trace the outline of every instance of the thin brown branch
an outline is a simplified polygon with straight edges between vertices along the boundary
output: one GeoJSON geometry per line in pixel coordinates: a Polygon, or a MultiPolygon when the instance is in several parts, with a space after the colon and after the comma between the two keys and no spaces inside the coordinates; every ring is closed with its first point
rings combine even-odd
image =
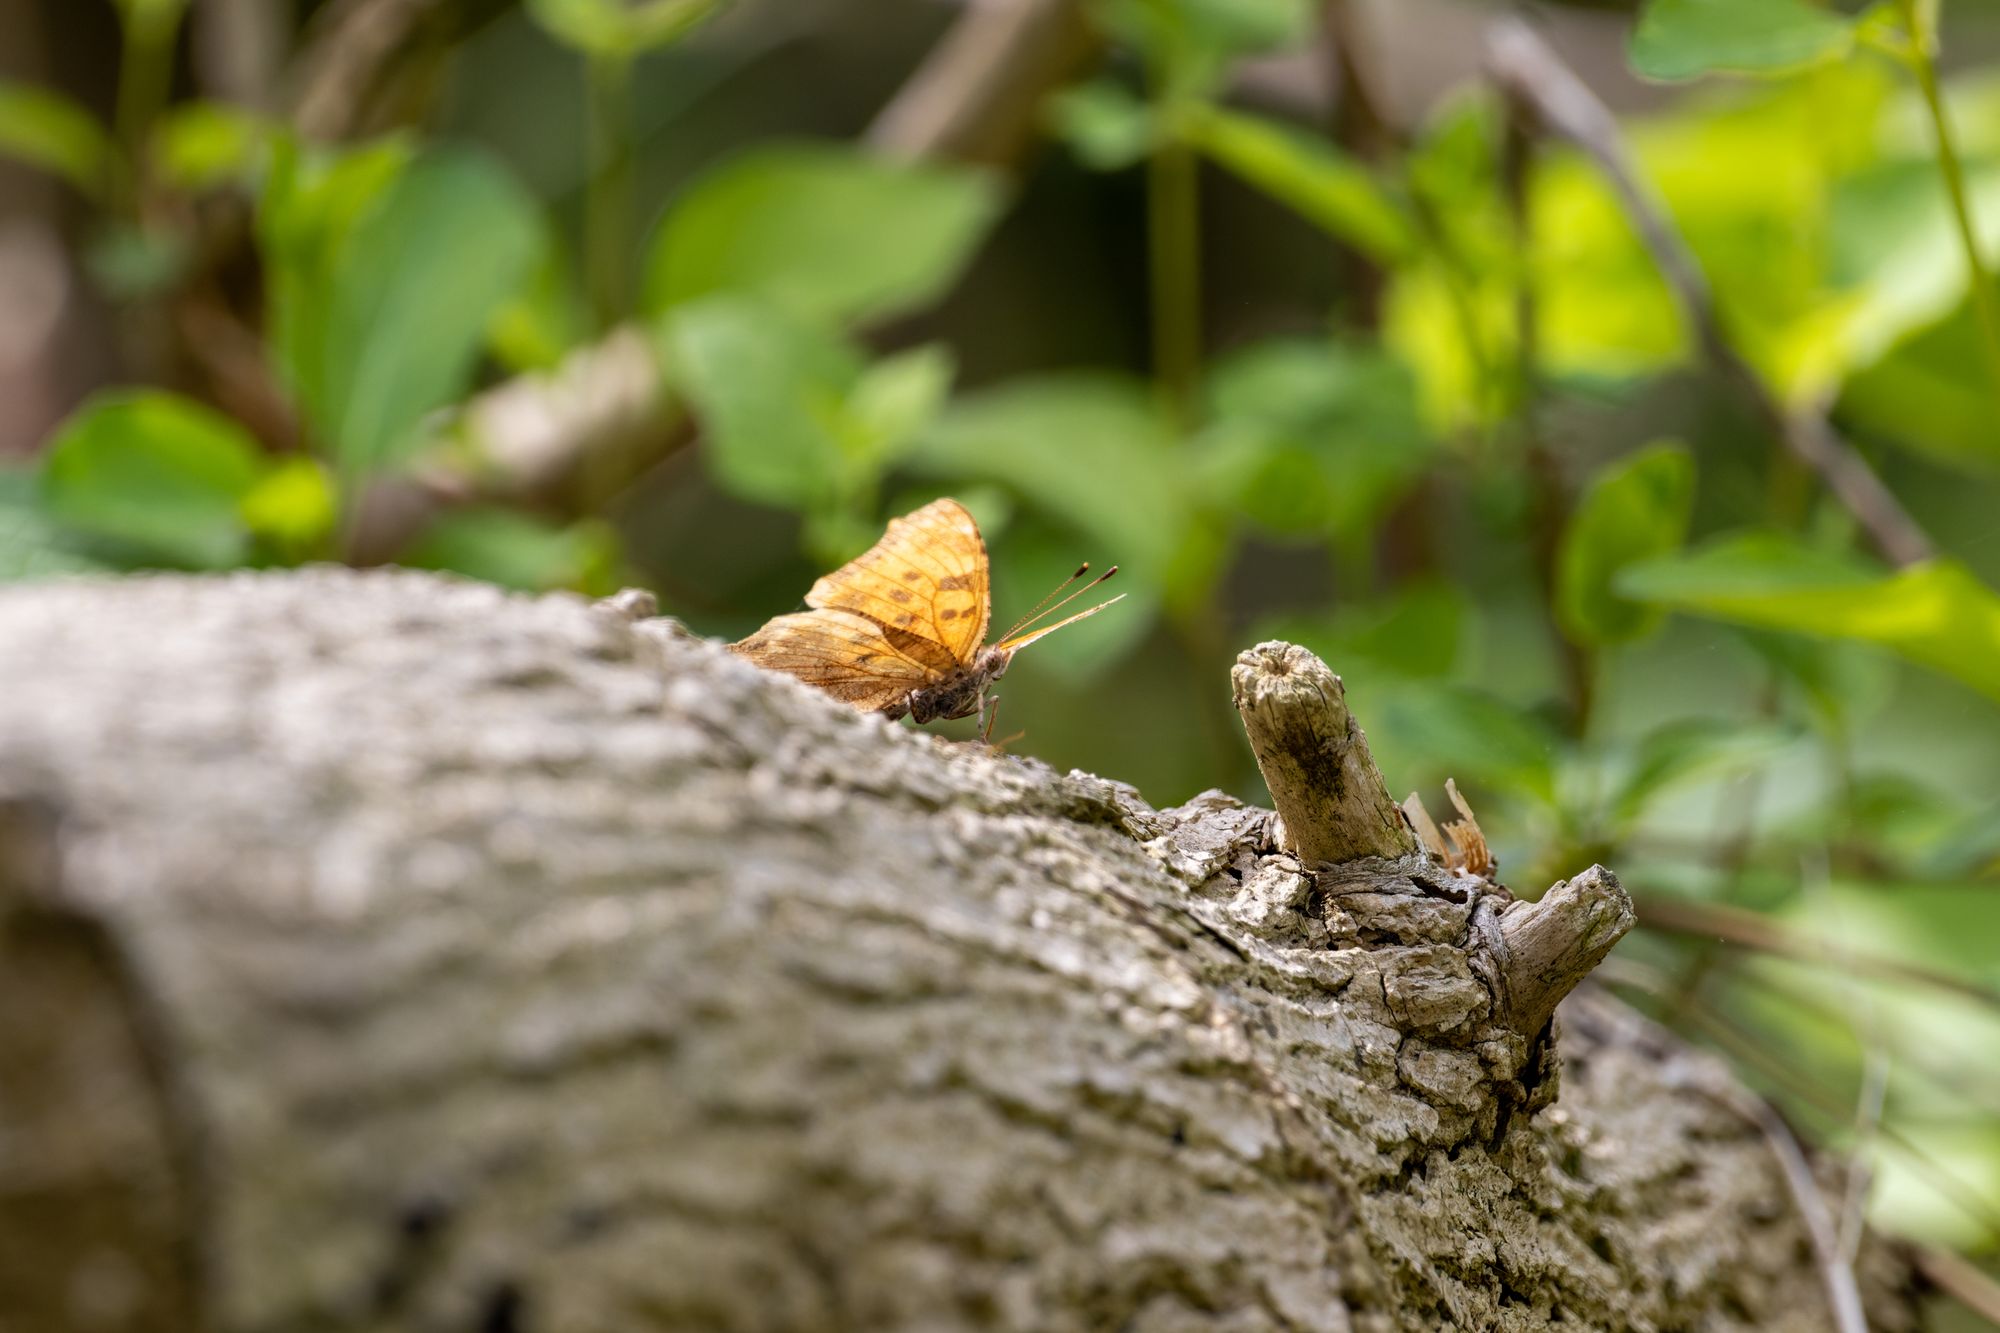
{"type": "Polygon", "coordinates": [[[1681,308],[1709,365],[1748,399],[1787,448],[1814,471],[1855,518],[1884,557],[1901,566],[1931,557],[1934,544],[1864,459],[1834,431],[1821,407],[1792,408],[1779,400],[1732,344],[1705,273],[1627,152],[1612,112],[1531,28],[1516,18],[1496,22],[1489,34],[1486,69],[1517,114],[1534,128],[1572,144],[1601,169],[1681,308]]]}
{"type": "MultiPolygon", "coordinates": [[[[1752,911],[1726,906],[1648,894],[1637,897],[1640,926],[1645,928],[1698,938],[1708,938],[1731,946],[1823,965],[1828,959],[1828,945],[1752,911]]],[[[1841,950],[1840,963],[1852,975],[1920,985],[1953,993],[2000,1010],[2000,991],[1979,982],[1892,957],[1841,950]]]]}
{"type": "Polygon", "coordinates": [[[1085,17],[1080,0],[986,0],[965,5],[960,16],[881,111],[866,132],[866,142],[889,155],[906,158],[946,158],[1006,166],[1018,160],[1039,133],[1038,119],[1046,94],[1078,73],[1101,47],[1102,39],[1085,17]]]}
{"type": "Polygon", "coordinates": [[[1986,1320],[2000,1326],[2000,1281],[1959,1254],[1932,1247],[1919,1247],[1914,1252],[1916,1267],[1936,1286],[1986,1320]]]}

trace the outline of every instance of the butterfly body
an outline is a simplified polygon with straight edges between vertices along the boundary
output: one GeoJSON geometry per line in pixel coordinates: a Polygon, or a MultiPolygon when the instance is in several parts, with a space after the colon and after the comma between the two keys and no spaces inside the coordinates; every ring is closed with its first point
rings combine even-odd
{"type": "Polygon", "coordinates": [[[1002,652],[996,646],[983,649],[972,664],[963,666],[934,684],[911,692],[906,701],[908,714],[920,725],[936,720],[951,720],[973,715],[984,707],[987,688],[1004,673],[1011,660],[1012,652],[1002,652]]]}
{"type": "Polygon", "coordinates": [[[1118,597],[1046,627],[983,645],[990,616],[989,571],[984,543],[970,514],[954,500],[940,499],[890,523],[882,539],[871,550],[815,582],[805,598],[809,611],[779,616],[730,649],[762,667],[789,674],[861,710],[923,723],[989,713],[993,701],[986,689],[1005,672],[1015,652],[1036,638],[1112,604],[1118,597]]]}

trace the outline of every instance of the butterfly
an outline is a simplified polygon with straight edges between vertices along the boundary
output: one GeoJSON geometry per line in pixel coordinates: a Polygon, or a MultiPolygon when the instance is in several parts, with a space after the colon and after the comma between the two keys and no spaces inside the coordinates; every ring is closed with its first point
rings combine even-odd
{"type": "Polygon", "coordinates": [[[993,645],[983,646],[990,618],[989,565],[985,546],[972,515],[957,501],[944,497],[890,523],[875,547],[814,583],[804,601],[813,610],[780,616],[729,649],[764,668],[789,674],[861,710],[896,719],[909,715],[919,724],[980,714],[983,736],[990,735],[995,697],[985,692],[1006,671],[1015,653],[1033,641],[1113,605],[1123,594],[1049,625],[1023,633],[1025,627],[1117,573],[1117,566],[1050,606],[1050,602],[1089,571],[1086,563],[993,645]]]}

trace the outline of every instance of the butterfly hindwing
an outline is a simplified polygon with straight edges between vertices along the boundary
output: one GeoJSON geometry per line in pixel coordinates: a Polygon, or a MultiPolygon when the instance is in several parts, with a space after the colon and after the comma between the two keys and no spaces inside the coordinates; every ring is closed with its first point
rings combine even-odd
{"type": "Polygon", "coordinates": [[[761,667],[786,673],[864,711],[899,712],[908,694],[934,678],[944,650],[928,641],[911,642],[914,636],[899,633],[893,641],[888,630],[867,617],[834,608],[779,616],[748,637],[730,646],[732,651],[761,667]]]}
{"type": "Polygon", "coordinates": [[[805,599],[809,607],[850,612],[880,623],[891,636],[912,635],[943,647],[952,659],[945,666],[970,663],[984,641],[990,615],[989,570],[985,547],[972,516],[954,500],[939,499],[908,515],[891,521],[881,541],[855,560],[816,581],[805,599]]]}

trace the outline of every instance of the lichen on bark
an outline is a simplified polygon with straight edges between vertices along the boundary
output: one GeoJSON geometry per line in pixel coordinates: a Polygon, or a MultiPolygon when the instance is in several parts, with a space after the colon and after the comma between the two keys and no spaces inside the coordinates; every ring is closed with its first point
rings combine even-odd
{"type": "MultiPolygon", "coordinates": [[[[1128,787],[862,717],[625,604],[522,598],[424,575],[321,571],[53,584],[0,590],[0,815],[0,965],[0,1069],[34,1049],[66,1080],[0,1080],[0,1236],[35,1231],[33,1250],[0,1246],[0,1314],[116,1329],[1441,1329],[1822,1329],[1825,1306],[1801,1228],[1763,1138],[1728,1106],[1729,1072],[1601,994],[1573,994],[1552,1030],[1540,1001],[1598,942],[1411,845],[1375,859],[1308,863],[1274,843],[1273,815],[1215,792],[1157,811],[1128,787]]],[[[1871,1240],[1860,1263],[1877,1326],[1908,1326],[1900,1262],[1871,1240]]],[[[1590,911],[1616,911],[1604,877],[1579,868],[1564,894],[1590,911]]]]}

